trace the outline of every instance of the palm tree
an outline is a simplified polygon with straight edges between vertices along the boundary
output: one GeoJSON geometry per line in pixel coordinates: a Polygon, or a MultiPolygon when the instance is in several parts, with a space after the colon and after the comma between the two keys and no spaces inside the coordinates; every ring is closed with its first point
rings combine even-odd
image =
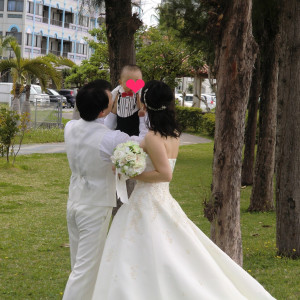
{"type": "Polygon", "coordinates": [[[13,80],[14,85],[13,92],[14,95],[12,109],[20,113],[20,97],[25,83],[26,95],[26,100],[23,107],[22,112],[30,113],[30,106],[29,102],[31,81],[34,78],[38,79],[43,89],[46,87],[50,78],[52,79],[57,87],[60,87],[61,77],[60,73],[53,67],[51,63],[41,57],[39,57],[32,59],[21,58],[21,50],[16,40],[12,40],[9,44],[15,54],[15,58],[11,58],[7,60],[0,61],[0,72],[4,70],[10,70],[13,80]]]}
{"type": "Polygon", "coordinates": [[[4,37],[5,36],[0,36],[0,56],[2,59],[4,50],[10,47],[10,42],[16,39],[12,36],[8,36],[4,37]]]}
{"type": "MultiPolygon", "coordinates": [[[[15,40],[15,37],[11,36],[0,36],[0,56],[1,60],[3,58],[3,54],[4,50],[8,49],[10,46],[10,42],[13,40],[15,40]]],[[[1,72],[0,71],[0,81],[2,76],[1,72]]]]}

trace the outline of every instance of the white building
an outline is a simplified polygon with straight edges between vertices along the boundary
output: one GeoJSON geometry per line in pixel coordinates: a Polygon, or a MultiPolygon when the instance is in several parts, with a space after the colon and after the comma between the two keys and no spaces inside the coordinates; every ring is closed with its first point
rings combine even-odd
{"type": "MultiPolygon", "coordinates": [[[[81,0],[0,0],[0,36],[12,35],[16,37],[20,45],[23,58],[32,58],[50,53],[68,58],[79,64],[84,59],[88,59],[91,53],[87,43],[83,37],[91,37],[88,31],[98,26],[98,17],[101,13],[94,9],[92,13],[88,10],[81,7],[81,0]]],[[[5,56],[9,57],[11,53],[7,52],[5,56]]]]}

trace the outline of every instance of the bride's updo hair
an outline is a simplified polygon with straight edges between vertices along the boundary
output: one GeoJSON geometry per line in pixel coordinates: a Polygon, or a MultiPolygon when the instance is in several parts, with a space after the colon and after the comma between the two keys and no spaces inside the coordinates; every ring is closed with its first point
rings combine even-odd
{"type": "Polygon", "coordinates": [[[181,131],[175,117],[175,101],[173,92],[169,86],[161,81],[153,80],[146,83],[142,90],[141,100],[145,105],[147,109],[148,115],[148,122],[147,124],[148,128],[156,133],[159,132],[161,136],[168,137],[168,136],[177,138],[181,135],[181,131]]]}

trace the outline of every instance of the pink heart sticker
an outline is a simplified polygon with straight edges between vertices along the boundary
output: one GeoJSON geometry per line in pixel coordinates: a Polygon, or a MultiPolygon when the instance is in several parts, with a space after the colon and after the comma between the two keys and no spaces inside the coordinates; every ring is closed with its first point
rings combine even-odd
{"type": "Polygon", "coordinates": [[[143,80],[139,79],[135,82],[134,80],[130,79],[126,82],[126,86],[131,89],[134,93],[137,93],[140,89],[144,87],[145,83],[143,80]]]}

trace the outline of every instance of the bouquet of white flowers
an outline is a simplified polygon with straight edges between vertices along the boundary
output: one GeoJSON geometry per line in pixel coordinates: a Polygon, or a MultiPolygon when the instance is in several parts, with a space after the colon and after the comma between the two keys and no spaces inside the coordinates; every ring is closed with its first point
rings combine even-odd
{"type": "Polygon", "coordinates": [[[111,156],[111,160],[116,167],[118,173],[125,175],[129,177],[133,177],[140,174],[145,170],[146,164],[146,154],[137,142],[131,141],[127,141],[129,142],[122,143],[117,146],[114,151],[113,156],[111,156]]]}

